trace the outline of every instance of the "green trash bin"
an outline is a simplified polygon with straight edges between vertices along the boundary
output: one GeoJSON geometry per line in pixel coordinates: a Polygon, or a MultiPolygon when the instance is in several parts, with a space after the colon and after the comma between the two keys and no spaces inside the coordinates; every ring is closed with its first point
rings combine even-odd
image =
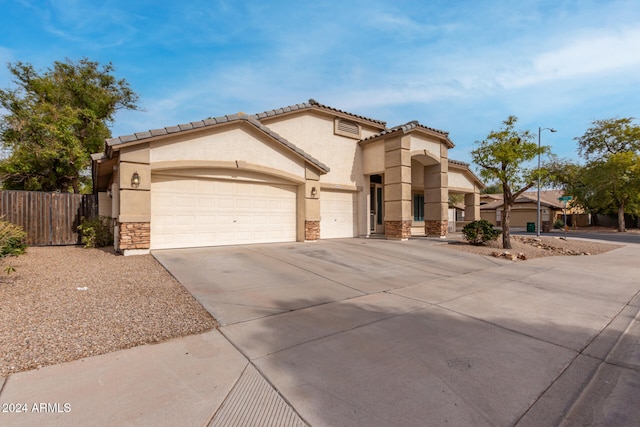
{"type": "Polygon", "coordinates": [[[527,225],[527,232],[535,232],[535,223],[532,222],[528,222],[527,225]]]}

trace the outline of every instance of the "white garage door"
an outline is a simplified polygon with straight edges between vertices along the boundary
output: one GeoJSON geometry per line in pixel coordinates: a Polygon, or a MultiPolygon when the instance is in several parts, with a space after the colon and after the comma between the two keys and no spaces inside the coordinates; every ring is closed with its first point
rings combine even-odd
{"type": "Polygon", "coordinates": [[[210,179],[181,178],[164,176],[153,176],[151,188],[151,249],[174,248],[296,241],[296,186],[210,179]]]}
{"type": "Polygon", "coordinates": [[[322,190],[320,197],[320,212],[321,216],[320,229],[320,234],[321,238],[334,238],[353,237],[358,235],[357,228],[357,219],[356,215],[357,209],[357,193],[334,191],[322,190]]]}

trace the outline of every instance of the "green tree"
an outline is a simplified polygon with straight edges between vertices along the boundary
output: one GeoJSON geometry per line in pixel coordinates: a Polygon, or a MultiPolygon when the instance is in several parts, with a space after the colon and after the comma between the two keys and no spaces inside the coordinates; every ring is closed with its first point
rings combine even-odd
{"type": "Polygon", "coordinates": [[[618,206],[615,206],[607,188],[601,186],[605,181],[602,180],[602,167],[596,162],[592,162],[587,165],[582,165],[567,159],[552,158],[550,161],[544,163],[542,167],[547,174],[545,184],[555,188],[562,189],[566,195],[571,195],[573,198],[571,202],[572,206],[581,208],[586,212],[591,213],[593,224],[597,225],[598,214],[605,214],[616,210],[618,206]]]}
{"type": "Polygon", "coordinates": [[[449,207],[452,208],[456,206],[454,205],[462,204],[464,201],[464,196],[463,194],[455,193],[449,193],[448,202],[449,207]]]}
{"type": "Polygon", "coordinates": [[[588,161],[598,160],[611,154],[631,151],[636,152],[640,151],[640,126],[633,124],[633,118],[627,118],[598,120],[592,121],[592,125],[582,136],[574,138],[578,143],[578,154],[588,161]]]}
{"type": "Polygon", "coordinates": [[[492,182],[494,183],[487,184],[485,188],[484,188],[479,192],[482,194],[496,194],[501,192],[502,190],[502,184],[498,182],[492,182]]]}
{"type": "Polygon", "coordinates": [[[516,130],[515,126],[518,120],[516,116],[509,116],[503,123],[502,128],[497,131],[491,131],[485,140],[475,143],[479,146],[471,152],[473,160],[481,168],[480,176],[489,181],[497,181],[501,183],[504,202],[502,224],[503,230],[502,237],[503,247],[511,250],[510,231],[510,217],[511,209],[516,199],[535,184],[536,171],[524,168],[523,164],[536,158],[538,154],[549,151],[548,147],[543,146],[539,150],[534,136],[529,130],[521,131],[516,130]]]}
{"type": "Polygon", "coordinates": [[[582,180],[584,188],[585,198],[595,209],[611,211],[616,211],[618,220],[618,232],[626,231],[624,213],[638,214],[640,210],[640,156],[632,151],[623,152],[610,154],[601,160],[591,162],[584,168],[582,180]]]}
{"type": "Polygon", "coordinates": [[[572,196],[571,206],[580,207],[586,211],[592,213],[595,222],[598,213],[603,213],[611,207],[607,204],[603,205],[599,199],[599,194],[594,193],[588,183],[589,175],[586,167],[568,159],[560,159],[554,156],[550,156],[550,159],[542,165],[542,169],[546,172],[544,185],[563,190],[564,194],[572,196]]]}
{"type": "Polygon", "coordinates": [[[109,126],[113,123],[116,112],[123,109],[137,110],[138,96],[124,79],[118,79],[113,75],[114,69],[112,63],[102,66],[98,63],[85,58],[75,62],[68,60],[54,63],[53,67],[43,72],[36,71],[32,65],[20,62],[7,66],[14,78],[14,88],[0,89],[0,105],[6,112],[0,119],[0,138],[10,155],[0,163],[0,178],[7,189],[80,192],[82,185],[90,184],[90,178],[87,172],[90,165],[90,154],[102,150],[104,139],[111,136],[109,126]]]}
{"type": "Polygon", "coordinates": [[[638,214],[638,199],[640,195],[640,168],[638,164],[640,149],[640,126],[633,124],[633,118],[596,120],[583,136],[576,138],[579,146],[578,152],[588,163],[580,172],[580,184],[582,193],[578,193],[586,207],[596,211],[613,211],[617,213],[618,219],[618,231],[622,232],[626,230],[624,213],[638,214]]]}

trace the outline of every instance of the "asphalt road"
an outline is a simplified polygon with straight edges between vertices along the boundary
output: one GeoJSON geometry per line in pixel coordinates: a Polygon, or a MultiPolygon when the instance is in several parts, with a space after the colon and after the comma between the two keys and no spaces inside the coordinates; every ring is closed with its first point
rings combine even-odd
{"type": "MultiPolygon", "coordinates": [[[[602,240],[610,242],[616,242],[628,244],[640,244],[640,234],[629,232],[622,233],[616,232],[596,232],[573,230],[568,230],[566,234],[568,239],[575,238],[580,238],[602,240]]],[[[554,231],[550,233],[542,233],[542,236],[547,236],[560,237],[565,235],[562,231],[554,231]]],[[[521,231],[512,232],[513,235],[534,235],[534,233],[529,233],[521,231]]]]}

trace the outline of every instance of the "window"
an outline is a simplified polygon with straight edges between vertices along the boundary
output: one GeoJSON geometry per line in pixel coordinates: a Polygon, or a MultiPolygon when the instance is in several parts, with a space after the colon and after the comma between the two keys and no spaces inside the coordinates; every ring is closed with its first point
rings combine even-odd
{"type": "Polygon", "coordinates": [[[360,126],[356,123],[352,121],[344,119],[337,118],[334,124],[334,132],[335,134],[353,138],[360,139],[360,126]]]}
{"type": "Polygon", "coordinates": [[[414,221],[420,222],[424,221],[424,195],[422,194],[414,194],[413,198],[414,208],[414,221]]]}

